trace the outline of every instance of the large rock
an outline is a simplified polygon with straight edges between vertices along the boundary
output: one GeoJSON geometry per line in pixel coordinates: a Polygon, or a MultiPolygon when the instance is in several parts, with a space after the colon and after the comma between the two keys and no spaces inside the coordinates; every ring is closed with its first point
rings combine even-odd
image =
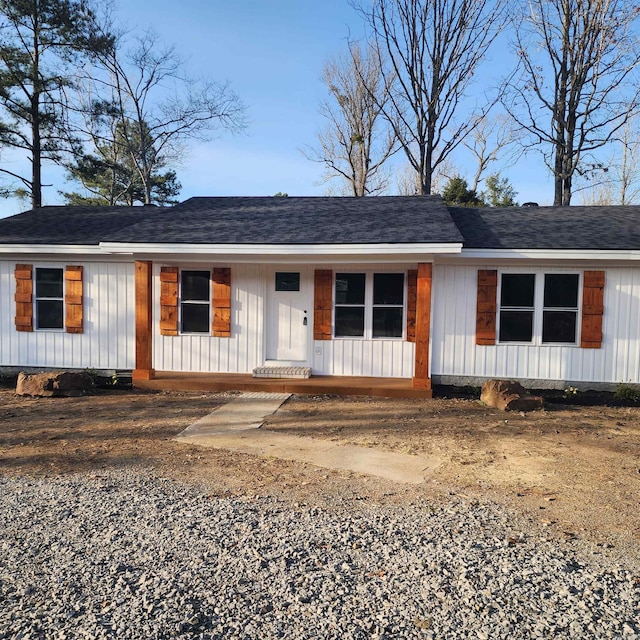
{"type": "Polygon", "coordinates": [[[45,397],[58,396],[75,397],[85,395],[93,392],[94,387],[93,378],[86,372],[54,371],[34,374],[20,373],[17,380],[16,394],[23,396],[45,397]]]}
{"type": "Polygon", "coordinates": [[[481,394],[481,401],[490,407],[498,408],[507,411],[530,411],[542,409],[544,405],[543,397],[529,395],[531,394],[518,382],[506,380],[489,380],[483,384],[481,394]]]}

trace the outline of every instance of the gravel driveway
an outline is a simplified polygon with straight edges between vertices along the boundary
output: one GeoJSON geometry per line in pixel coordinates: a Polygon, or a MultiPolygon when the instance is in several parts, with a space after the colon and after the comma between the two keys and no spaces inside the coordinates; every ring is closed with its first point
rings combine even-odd
{"type": "Polygon", "coordinates": [[[577,541],[561,543],[546,538],[542,527],[509,514],[504,508],[454,497],[445,506],[424,501],[402,506],[339,502],[324,508],[286,502],[274,497],[230,498],[208,495],[205,487],[157,477],[148,471],[106,471],[102,474],[86,473],[54,478],[0,477],[0,638],[190,638],[231,639],[282,638],[390,639],[401,638],[640,638],[640,571],[632,565],[625,568],[577,541]]]}

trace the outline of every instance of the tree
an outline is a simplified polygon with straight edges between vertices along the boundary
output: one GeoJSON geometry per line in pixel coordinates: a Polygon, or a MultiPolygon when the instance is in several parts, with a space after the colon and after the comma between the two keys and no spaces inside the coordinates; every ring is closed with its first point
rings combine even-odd
{"type": "Polygon", "coordinates": [[[472,153],[476,163],[476,169],[471,184],[471,189],[477,191],[485,173],[491,164],[496,162],[501,151],[513,143],[514,139],[512,119],[506,114],[501,114],[493,118],[485,117],[478,121],[470,134],[463,142],[464,146],[472,153]]]}
{"type": "Polygon", "coordinates": [[[42,161],[61,162],[66,152],[75,150],[76,146],[69,124],[68,89],[72,86],[73,69],[84,60],[110,49],[114,40],[98,26],[95,14],[84,0],[0,0],[0,104],[3,120],[0,124],[0,145],[28,155],[31,166],[31,176],[20,175],[4,167],[0,168],[0,172],[22,184],[19,188],[12,187],[8,192],[31,196],[32,207],[42,206],[42,161]]]}
{"type": "Polygon", "coordinates": [[[517,193],[512,186],[507,178],[500,178],[499,173],[494,173],[485,178],[485,183],[486,191],[480,192],[480,198],[488,205],[494,207],[501,207],[518,206],[515,200],[517,193]]]}
{"type": "Polygon", "coordinates": [[[328,61],[323,68],[323,81],[329,92],[330,98],[321,104],[320,113],[328,122],[327,127],[318,134],[318,146],[306,148],[303,152],[308,159],[325,165],[327,181],[336,177],[344,179],[349,194],[358,197],[380,193],[387,189],[389,178],[383,169],[385,163],[397,150],[395,137],[381,116],[381,111],[389,99],[389,81],[385,82],[381,74],[379,58],[371,48],[367,48],[364,53],[359,45],[352,45],[348,56],[339,56],[328,61]]]}
{"type": "Polygon", "coordinates": [[[611,145],[611,154],[602,164],[595,181],[591,179],[587,187],[581,189],[581,200],[584,205],[627,205],[637,203],[640,199],[640,139],[637,132],[638,117],[633,117],[626,122],[611,145]]]}
{"type": "Polygon", "coordinates": [[[378,57],[385,83],[391,85],[388,102],[380,106],[381,111],[394,130],[418,181],[417,192],[422,195],[431,193],[433,173],[464,140],[480,118],[486,115],[492,103],[489,99],[477,113],[464,102],[468,90],[488,49],[502,26],[505,14],[503,0],[372,0],[371,5],[351,0],[354,7],[364,18],[371,32],[372,45],[378,57]],[[464,103],[465,117],[457,118],[464,103]]]}
{"type": "Polygon", "coordinates": [[[93,151],[100,155],[99,147],[106,145],[129,170],[131,181],[139,185],[140,195],[135,197],[145,204],[151,204],[158,195],[158,179],[164,175],[169,197],[173,197],[172,189],[178,184],[169,174],[161,174],[160,170],[184,158],[186,142],[193,140],[209,140],[214,132],[220,128],[237,132],[244,128],[244,105],[228,85],[209,81],[197,81],[183,77],[181,60],[173,48],[161,48],[157,37],[151,31],[135,39],[133,47],[122,54],[123,42],[119,42],[108,55],[100,57],[100,68],[91,70],[83,90],[88,97],[86,126],[93,151]]]}
{"type": "MultiPolygon", "coordinates": [[[[132,206],[136,203],[145,203],[146,192],[137,168],[141,161],[137,162],[131,154],[143,149],[155,156],[155,150],[149,138],[149,132],[146,123],[141,129],[147,140],[143,143],[135,139],[139,132],[137,127],[132,131],[127,131],[126,127],[132,127],[131,123],[118,120],[114,123],[113,139],[107,143],[101,143],[95,139],[95,148],[97,155],[87,154],[70,164],[68,168],[70,178],[81,183],[90,196],[74,192],[63,192],[68,204],[99,205],[125,205],[132,206]],[[134,146],[129,145],[131,140],[135,141],[134,146]]],[[[164,164],[162,159],[155,158],[153,171],[150,177],[150,203],[162,206],[175,204],[181,187],[174,170],[159,173],[164,164]]]]}
{"type": "Polygon", "coordinates": [[[469,189],[467,181],[459,175],[450,179],[442,191],[442,197],[446,204],[452,206],[475,207],[484,205],[484,203],[474,190],[469,189]]]}
{"type": "Polygon", "coordinates": [[[554,205],[569,205],[571,201],[574,175],[584,170],[590,154],[605,146],[638,108],[638,86],[630,76],[638,64],[637,39],[633,30],[640,8],[623,0],[527,0],[524,15],[518,16],[514,26],[516,52],[519,59],[519,70],[506,84],[504,105],[523,130],[531,134],[527,145],[541,150],[546,164],[554,176],[554,205]]]}

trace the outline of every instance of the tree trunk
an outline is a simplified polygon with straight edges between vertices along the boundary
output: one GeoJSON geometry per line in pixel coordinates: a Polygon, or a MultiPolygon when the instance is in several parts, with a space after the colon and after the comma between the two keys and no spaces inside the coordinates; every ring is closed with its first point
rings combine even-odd
{"type": "Polygon", "coordinates": [[[32,203],[32,208],[38,208],[42,206],[42,186],[41,171],[42,155],[40,131],[39,93],[35,90],[31,100],[31,118],[32,140],[32,177],[31,181],[32,203]]]}

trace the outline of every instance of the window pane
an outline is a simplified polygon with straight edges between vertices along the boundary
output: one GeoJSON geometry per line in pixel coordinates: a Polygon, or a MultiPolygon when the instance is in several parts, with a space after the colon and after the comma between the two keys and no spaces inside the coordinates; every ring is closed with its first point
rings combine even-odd
{"type": "Polygon", "coordinates": [[[58,268],[36,268],[36,298],[63,298],[63,270],[58,268]]]}
{"type": "Polygon", "coordinates": [[[373,309],[373,338],[390,337],[402,337],[403,333],[403,309],[398,307],[378,307],[373,309]]]}
{"type": "Polygon", "coordinates": [[[275,275],[275,291],[300,291],[300,273],[296,272],[277,272],[275,275]]]}
{"type": "Polygon", "coordinates": [[[209,333],[209,304],[203,304],[182,303],[182,332],[189,333],[209,333]]]}
{"type": "Polygon", "coordinates": [[[346,337],[353,336],[362,337],[364,334],[364,307],[336,307],[335,312],[335,337],[346,337]]]}
{"type": "Polygon", "coordinates": [[[533,318],[533,311],[506,311],[502,310],[500,314],[500,333],[499,338],[501,342],[529,342],[532,340],[533,318]]]}
{"type": "Polygon", "coordinates": [[[394,274],[374,274],[374,296],[373,305],[403,305],[404,299],[404,274],[392,273],[394,274]]]}
{"type": "Polygon", "coordinates": [[[577,274],[545,274],[544,301],[544,307],[578,308],[578,284],[579,278],[577,274]]]}
{"type": "Polygon", "coordinates": [[[542,339],[543,343],[575,343],[576,339],[576,330],[577,312],[571,311],[543,311],[543,328],[542,339]]]}
{"type": "Polygon", "coordinates": [[[337,273],[335,284],[336,298],[335,300],[336,304],[364,304],[365,296],[365,274],[355,273],[337,273]]]}
{"type": "Polygon", "coordinates": [[[37,300],[36,305],[36,312],[37,316],[36,321],[36,325],[38,329],[63,329],[63,304],[62,300],[37,300]]]}
{"type": "Polygon", "coordinates": [[[535,274],[503,274],[501,282],[501,306],[516,307],[534,307],[535,274]]]}
{"type": "Polygon", "coordinates": [[[182,279],[181,300],[196,300],[209,301],[209,296],[210,285],[209,278],[210,275],[208,271],[182,271],[181,275],[182,279]]]}

